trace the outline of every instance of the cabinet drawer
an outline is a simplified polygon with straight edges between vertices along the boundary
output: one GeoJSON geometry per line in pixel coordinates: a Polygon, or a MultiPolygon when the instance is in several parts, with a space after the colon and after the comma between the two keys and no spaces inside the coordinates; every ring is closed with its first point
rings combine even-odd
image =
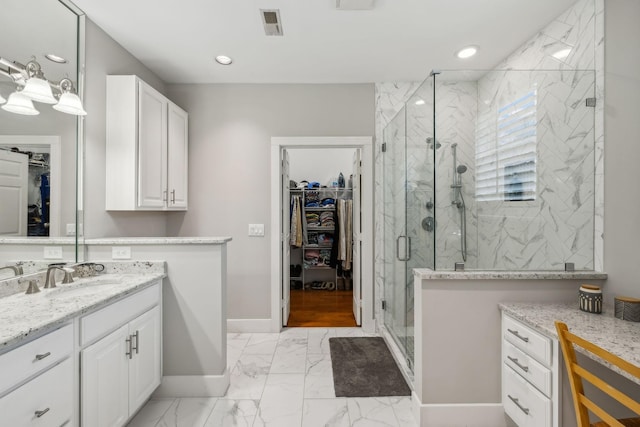
{"type": "Polygon", "coordinates": [[[551,370],[547,368],[505,340],[503,343],[504,349],[504,362],[548,397],[551,397],[551,385],[552,375],[551,370]]]}
{"type": "Polygon", "coordinates": [[[73,365],[71,357],[47,371],[0,399],[1,424],[8,426],[19,426],[58,427],[71,420],[73,411],[73,365]]]}
{"type": "Polygon", "coordinates": [[[73,347],[73,325],[68,325],[21,346],[4,354],[0,355],[0,378],[2,381],[0,384],[0,394],[39,372],[57,363],[71,354],[73,347]]]}
{"type": "Polygon", "coordinates": [[[159,304],[160,298],[160,284],[157,283],[139,292],[127,297],[123,300],[114,303],[96,312],[81,318],[80,323],[80,344],[83,346],[101,337],[106,335],[152,307],[159,304]]]}
{"type": "Polygon", "coordinates": [[[552,402],[516,373],[509,367],[503,364],[503,394],[502,398],[505,411],[519,427],[550,427],[552,422],[552,402]]]}
{"type": "Polygon", "coordinates": [[[551,365],[552,344],[551,339],[543,335],[522,323],[504,315],[503,320],[503,337],[513,345],[547,366],[551,365]]]}

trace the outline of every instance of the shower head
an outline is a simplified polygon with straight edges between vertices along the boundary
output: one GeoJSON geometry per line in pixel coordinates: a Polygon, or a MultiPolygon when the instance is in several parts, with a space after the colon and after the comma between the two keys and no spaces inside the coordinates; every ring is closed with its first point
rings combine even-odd
{"type": "Polygon", "coordinates": [[[456,169],[456,171],[458,174],[462,174],[466,172],[467,170],[467,166],[463,165],[458,165],[456,169]]]}

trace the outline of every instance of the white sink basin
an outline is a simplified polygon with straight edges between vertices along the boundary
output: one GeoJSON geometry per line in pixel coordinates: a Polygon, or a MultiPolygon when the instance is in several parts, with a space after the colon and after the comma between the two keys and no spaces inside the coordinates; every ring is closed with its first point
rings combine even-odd
{"type": "Polygon", "coordinates": [[[45,297],[50,298],[73,298],[88,295],[99,292],[106,287],[111,287],[111,286],[120,284],[123,282],[116,280],[110,280],[107,279],[103,280],[97,280],[85,283],[59,285],[55,288],[50,290],[45,290],[46,292],[45,297]]]}

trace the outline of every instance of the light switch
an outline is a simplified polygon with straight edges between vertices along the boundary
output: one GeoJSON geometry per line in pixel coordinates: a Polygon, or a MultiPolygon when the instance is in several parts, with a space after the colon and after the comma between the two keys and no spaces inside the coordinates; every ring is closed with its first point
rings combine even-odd
{"type": "Polygon", "coordinates": [[[66,224],[66,232],[67,236],[74,236],[76,232],[76,227],[75,223],[69,223],[71,224],[66,224]]]}
{"type": "Polygon", "coordinates": [[[252,237],[262,237],[265,235],[265,231],[264,224],[249,224],[249,228],[248,235],[252,237]]]}

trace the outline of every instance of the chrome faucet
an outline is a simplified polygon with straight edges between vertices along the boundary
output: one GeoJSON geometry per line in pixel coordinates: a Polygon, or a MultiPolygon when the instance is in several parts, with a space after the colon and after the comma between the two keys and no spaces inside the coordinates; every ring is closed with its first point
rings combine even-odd
{"type": "Polygon", "coordinates": [[[64,277],[61,284],[66,284],[73,283],[73,279],[72,274],[75,270],[71,268],[67,267],[55,266],[49,266],[46,273],[46,278],[44,288],[47,289],[56,287],[55,280],[55,270],[59,269],[64,272],[64,277]],[[51,275],[53,271],[53,276],[51,275]]]}
{"type": "Polygon", "coordinates": [[[23,269],[21,264],[16,264],[16,265],[1,267],[0,266],[0,271],[2,270],[9,269],[13,271],[15,276],[18,276],[23,274],[23,269]]]}

